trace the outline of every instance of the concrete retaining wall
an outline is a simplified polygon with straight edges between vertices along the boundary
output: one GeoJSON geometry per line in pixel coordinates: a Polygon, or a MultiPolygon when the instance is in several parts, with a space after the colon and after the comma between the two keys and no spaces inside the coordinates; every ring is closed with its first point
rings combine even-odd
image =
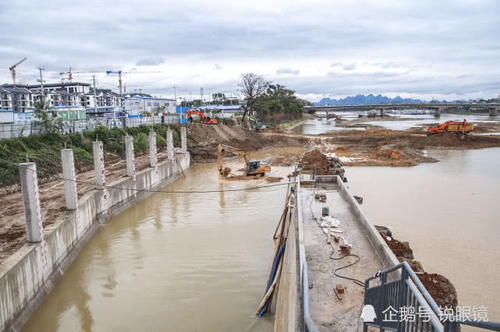
{"type": "Polygon", "coordinates": [[[377,231],[374,226],[369,223],[368,220],[357,201],[350,192],[339,176],[335,176],[337,185],[342,196],[350,205],[352,211],[355,215],[360,224],[363,228],[368,239],[386,268],[394,265],[399,264],[399,261],[383,239],[377,231]]]}
{"type": "MultiPolygon", "coordinates": [[[[290,224],[283,260],[280,279],[276,297],[276,309],[274,327],[274,332],[299,331],[301,312],[300,299],[300,267],[298,245],[298,220],[300,213],[297,207],[297,191],[292,199],[290,211],[287,216],[287,220],[290,224]]],[[[295,191],[297,186],[292,185],[295,191]]]]}
{"type": "Polygon", "coordinates": [[[291,202],[292,208],[289,214],[290,226],[286,244],[286,248],[277,296],[274,328],[274,332],[303,331],[304,326],[303,317],[302,292],[302,273],[305,260],[305,253],[302,217],[302,209],[300,195],[300,181],[297,184],[292,186],[295,192],[291,202]]]}
{"type": "Polygon", "coordinates": [[[109,184],[108,192],[93,191],[80,198],[78,204],[78,209],[74,211],[67,211],[65,221],[61,222],[55,229],[46,235],[43,243],[31,244],[26,244],[0,266],[0,331],[18,331],[42,301],[94,232],[99,224],[152,193],[139,190],[149,190],[158,188],[178,178],[181,173],[179,163],[183,170],[190,166],[190,153],[177,153],[179,164],[174,159],[159,163],[157,167],[147,169],[137,173],[135,181],[130,177],[109,184]],[[120,188],[136,188],[137,190],[124,189],[120,188]]]}

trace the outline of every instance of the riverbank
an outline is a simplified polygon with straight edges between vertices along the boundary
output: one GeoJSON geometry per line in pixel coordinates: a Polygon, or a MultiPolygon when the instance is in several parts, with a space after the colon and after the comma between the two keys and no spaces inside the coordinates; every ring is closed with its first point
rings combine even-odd
{"type": "MultiPolygon", "coordinates": [[[[500,136],[466,136],[463,140],[454,135],[426,136],[422,130],[408,130],[400,131],[370,128],[362,131],[356,130],[346,130],[320,135],[307,135],[276,131],[257,132],[234,126],[219,125],[215,126],[193,124],[188,126],[188,146],[193,163],[213,162],[217,160],[217,145],[221,143],[247,151],[264,151],[270,148],[281,148],[266,156],[270,158],[273,166],[289,166],[294,162],[298,161],[302,153],[309,148],[317,147],[326,152],[337,154],[346,166],[414,166],[421,163],[436,162],[435,158],[429,157],[426,151],[440,149],[477,149],[489,147],[500,147],[500,136]]],[[[25,241],[24,209],[21,194],[17,185],[4,189],[0,204],[0,262],[18,249],[25,241]]],[[[44,225],[49,231],[64,217],[64,190],[63,181],[49,177],[41,180],[40,189],[41,207],[44,218],[44,225]]],[[[108,181],[114,181],[126,176],[125,160],[109,151],[105,156],[106,166],[105,176],[108,181]]],[[[82,182],[77,187],[79,196],[94,188],[94,172],[88,164],[77,169],[77,180],[82,182]]],[[[141,170],[149,167],[149,158],[147,154],[139,154],[136,158],[136,169],[141,170]]],[[[158,155],[160,161],[167,159],[166,153],[161,146],[158,155]]],[[[117,145],[109,138],[110,148],[117,145]]],[[[54,177],[61,177],[60,173],[54,173],[54,177]]],[[[54,166],[53,173],[57,170],[54,166]]]]}
{"type": "Polygon", "coordinates": [[[93,234],[99,224],[125,209],[134,203],[150,195],[154,189],[163,186],[183,174],[183,169],[188,168],[190,164],[189,153],[179,153],[174,160],[170,159],[158,164],[153,168],[149,168],[139,172],[133,177],[129,177],[113,182],[104,190],[93,190],[78,198],[77,209],[66,211],[64,219],[51,230],[45,230],[41,242],[31,243],[24,242],[14,255],[7,258],[0,266],[0,292],[2,296],[0,300],[0,331],[10,327],[14,330],[19,330],[34,311],[51,290],[55,284],[76,257],[80,250],[93,234]],[[122,188],[133,188],[136,190],[126,190],[122,188]]]}

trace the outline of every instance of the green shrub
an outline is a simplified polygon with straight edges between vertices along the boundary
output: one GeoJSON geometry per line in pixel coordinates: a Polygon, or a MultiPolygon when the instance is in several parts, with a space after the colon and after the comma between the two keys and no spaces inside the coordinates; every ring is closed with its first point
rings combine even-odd
{"type": "Polygon", "coordinates": [[[135,135],[133,140],[134,142],[134,149],[135,153],[141,153],[141,154],[146,152],[149,146],[148,137],[145,133],[140,132],[135,135]]]}

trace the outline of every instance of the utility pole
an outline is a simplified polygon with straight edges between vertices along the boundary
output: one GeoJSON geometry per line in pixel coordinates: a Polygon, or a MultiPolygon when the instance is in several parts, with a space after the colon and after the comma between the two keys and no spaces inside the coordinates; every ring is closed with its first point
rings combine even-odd
{"type": "Polygon", "coordinates": [[[40,77],[38,81],[40,82],[41,94],[41,101],[43,102],[45,98],[44,97],[45,93],[44,92],[43,81],[44,83],[43,76],[43,70],[46,70],[43,68],[39,67],[39,77],[40,77]]]}
{"type": "Polygon", "coordinates": [[[96,86],[96,82],[95,75],[92,75],[93,79],[93,84],[94,100],[94,112],[97,113],[97,97],[96,86]]]}
{"type": "Polygon", "coordinates": [[[200,87],[200,96],[201,100],[200,101],[202,107],[203,105],[203,94],[204,90],[203,92],[203,87],[200,87]]]}

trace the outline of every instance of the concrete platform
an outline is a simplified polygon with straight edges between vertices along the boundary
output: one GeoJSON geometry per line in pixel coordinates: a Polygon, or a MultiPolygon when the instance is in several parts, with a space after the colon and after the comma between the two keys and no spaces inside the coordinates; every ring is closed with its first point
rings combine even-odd
{"type": "Polygon", "coordinates": [[[337,272],[339,274],[362,281],[375,274],[376,271],[384,268],[383,261],[369,239],[365,224],[359,220],[359,215],[352,210],[352,204],[345,200],[338,185],[334,183],[325,184],[321,183],[310,187],[301,187],[300,197],[301,201],[305,251],[309,275],[310,311],[313,320],[321,331],[339,331],[346,332],[362,330],[362,326],[359,319],[364,298],[364,288],[351,281],[333,275],[336,269],[355,262],[357,258],[352,256],[337,260],[331,259],[330,254],[334,258],[345,256],[340,251],[339,244],[332,240],[331,245],[327,244],[327,236],[321,229],[319,225],[323,207],[329,207],[329,215],[341,221],[340,227],[331,230],[342,230],[342,233],[334,233],[345,237],[352,245],[351,254],[357,255],[360,259],[357,264],[337,272]],[[340,301],[334,291],[337,284],[341,284],[345,290],[340,301]],[[315,193],[323,193],[327,195],[326,203],[322,203],[314,198],[315,193]]]}

